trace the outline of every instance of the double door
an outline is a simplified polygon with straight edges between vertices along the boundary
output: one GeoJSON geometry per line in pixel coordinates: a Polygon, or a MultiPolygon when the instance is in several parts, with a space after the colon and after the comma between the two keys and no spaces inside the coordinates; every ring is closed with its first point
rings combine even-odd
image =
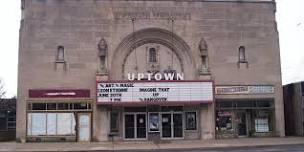
{"type": "Polygon", "coordinates": [[[165,139],[178,138],[183,138],[183,114],[181,113],[161,113],[161,137],[165,139]]]}
{"type": "Polygon", "coordinates": [[[147,137],[147,130],[146,114],[144,113],[125,113],[124,116],[124,135],[125,139],[146,139],[147,137]]]}

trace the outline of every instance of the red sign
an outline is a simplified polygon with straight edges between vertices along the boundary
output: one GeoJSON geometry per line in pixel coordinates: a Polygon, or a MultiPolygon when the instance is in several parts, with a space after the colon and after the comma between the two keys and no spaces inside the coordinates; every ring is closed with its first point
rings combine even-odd
{"type": "Polygon", "coordinates": [[[89,98],[90,96],[90,90],[86,89],[82,89],[68,90],[36,90],[30,89],[29,92],[29,98],[89,98]]]}

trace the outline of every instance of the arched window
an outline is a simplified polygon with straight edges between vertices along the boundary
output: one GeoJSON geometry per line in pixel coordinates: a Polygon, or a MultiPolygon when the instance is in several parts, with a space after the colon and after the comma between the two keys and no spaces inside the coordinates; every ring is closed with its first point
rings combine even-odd
{"type": "Polygon", "coordinates": [[[57,54],[56,61],[62,62],[65,61],[64,56],[64,47],[62,46],[58,46],[57,50],[57,54]]]}
{"type": "Polygon", "coordinates": [[[239,49],[239,61],[237,63],[238,68],[240,68],[241,63],[242,64],[246,64],[246,68],[250,67],[249,66],[249,64],[246,58],[246,51],[245,46],[240,46],[239,49]]]}
{"type": "Polygon", "coordinates": [[[157,53],[155,48],[150,48],[149,51],[149,62],[152,63],[156,63],[157,61],[157,57],[156,53],[157,53]]]}
{"type": "Polygon", "coordinates": [[[240,63],[244,63],[248,61],[246,61],[245,51],[245,47],[244,46],[240,46],[239,49],[239,61],[240,63]]]}

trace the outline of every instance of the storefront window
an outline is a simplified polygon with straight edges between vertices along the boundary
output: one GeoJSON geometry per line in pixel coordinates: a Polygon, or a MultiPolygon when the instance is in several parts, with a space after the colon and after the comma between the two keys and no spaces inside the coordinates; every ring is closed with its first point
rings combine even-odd
{"type": "Polygon", "coordinates": [[[47,110],[56,110],[56,103],[47,103],[47,110]]]}
{"type": "Polygon", "coordinates": [[[68,110],[69,108],[69,103],[58,103],[58,110],[68,110]]]}
{"type": "MultiPolygon", "coordinates": [[[[31,107],[32,107],[32,110],[46,110],[46,103],[33,103],[31,107]]],[[[30,109],[30,106],[29,107],[30,109]]]]}
{"type": "Polygon", "coordinates": [[[256,114],[256,116],[254,120],[255,126],[255,132],[259,133],[268,132],[271,130],[270,127],[270,122],[269,124],[270,116],[269,112],[265,111],[257,111],[256,114]]]}
{"type": "Polygon", "coordinates": [[[74,109],[87,109],[87,103],[85,102],[81,102],[83,103],[74,103],[74,109]]]}
{"type": "Polygon", "coordinates": [[[149,131],[152,132],[158,132],[159,130],[159,114],[157,113],[149,113],[149,131]]]}
{"type": "Polygon", "coordinates": [[[79,110],[83,111],[85,110],[87,111],[92,109],[91,105],[92,104],[88,102],[84,102],[66,103],[47,102],[45,103],[29,103],[27,107],[28,110],[35,111],[39,111],[56,110],[79,110]]]}
{"type": "Polygon", "coordinates": [[[255,121],[255,128],[256,132],[269,132],[269,128],[268,119],[266,118],[256,118],[255,121]]]}
{"type": "Polygon", "coordinates": [[[186,126],[186,130],[197,130],[197,125],[196,112],[185,112],[186,126]]]}
{"type": "Polygon", "coordinates": [[[219,124],[217,125],[218,127],[217,129],[220,131],[233,131],[232,122],[232,116],[231,112],[230,112],[224,111],[226,112],[218,112],[217,123],[219,124]]]}
{"type": "Polygon", "coordinates": [[[27,134],[31,136],[40,136],[61,135],[76,135],[75,132],[75,128],[76,124],[75,120],[74,113],[28,113],[28,129],[27,134]]]}

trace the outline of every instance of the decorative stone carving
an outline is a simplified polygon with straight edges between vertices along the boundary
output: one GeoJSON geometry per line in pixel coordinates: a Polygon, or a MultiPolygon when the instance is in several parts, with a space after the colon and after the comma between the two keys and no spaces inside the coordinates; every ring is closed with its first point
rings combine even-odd
{"type": "Polygon", "coordinates": [[[201,54],[202,55],[206,55],[208,49],[207,46],[206,41],[202,38],[200,42],[199,43],[199,50],[201,54]]]}
{"type": "Polygon", "coordinates": [[[107,72],[106,62],[107,56],[108,46],[106,40],[103,38],[102,37],[98,44],[98,51],[99,49],[98,55],[100,60],[100,64],[98,72],[102,74],[106,74],[107,72]]]}
{"type": "Polygon", "coordinates": [[[202,38],[199,43],[199,48],[201,60],[201,68],[199,69],[199,73],[204,75],[205,74],[210,74],[208,63],[208,49],[206,41],[202,38]]]}

